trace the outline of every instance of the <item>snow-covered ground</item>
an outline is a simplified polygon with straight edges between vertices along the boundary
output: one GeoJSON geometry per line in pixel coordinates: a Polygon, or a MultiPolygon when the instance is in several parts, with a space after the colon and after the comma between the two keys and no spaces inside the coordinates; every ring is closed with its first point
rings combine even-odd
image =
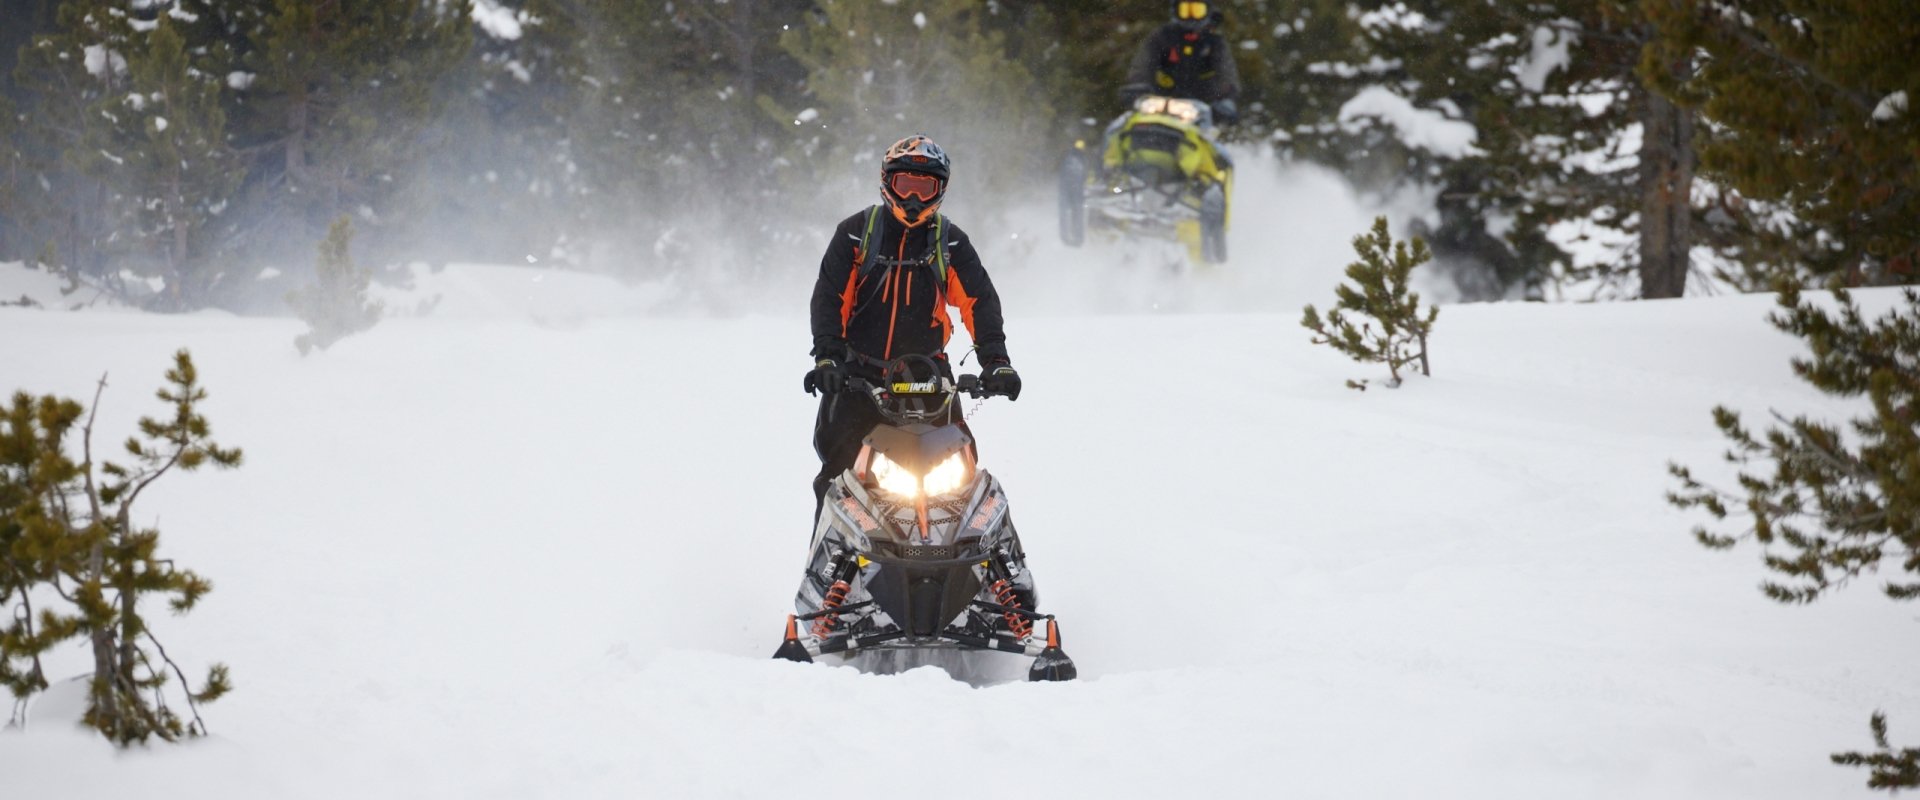
{"type": "MultiPolygon", "coordinates": [[[[1827,752],[1867,745],[1867,715],[1883,707],[1900,731],[1920,723],[1913,613],[1863,584],[1807,608],[1782,608],[1759,596],[1757,553],[1709,554],[1686,535],[1693,520],[1663,504],[1668,458],[1720,476],[1711,405],[1840,415],[1850,409],[1797,383],[1786,366],[1800,346],[1764,323],[1769,297],[1600,305],[1448,306],[1434,341],[1435,377],[1361,394],[1342,382],[1378,374],[1306,342],[1299,305],[1325,303],[1368,217],[1330,177],[1302,170],[1243,185],[1229,268],[1175,279],[1100,247],[1073,253],[1051,242],[1047,215],[1012,231],[979,230],[1006,301],[1011,347],[1027,384],[1021,402],[990,401],[973,417],[986,465],[1008,484],[1042,593],[1083,676],[1075,684],[971,686],[931,667],[892,676],[771,661],[809,534],[812,400],[799,392],[808,342],[803,299],[817,254],[794,253],[793,275],[757,315],[662,314],[660,290],[522,269],[451,266],[400,302],[443,296],[433,314],[394,318],[313,358],[295,354],[293,320],[0,309],[0,387],[86,398],[105,372],[101,441],[117,441],[147,412],[171,351],[190,347],[213,396],[205,406],[220,442],[247,450],[242,470],[171,477],[138,509],[173,558],[215,580],[216,590],[190,618],[161,618],[160,633],[191,675],[216,659],[233,666],[236,692],[206,710],[211,740],[121,754],[74,727],[70,687],[41,699],[27,731],[0,733],[0,783],[7,797],[109,797],[131,789],[202,798],[756,797],[849,792],[944,797],[1284,796],[1314,798],[1838,798],[1863,796],[1864,775],[1828,765],[1827,752]]],[[[28,272],[0,266],[0,297],[18,296],[28,272]]],[[[49,664],[61,676],[86,669],[77,647],[49,664]]]]}

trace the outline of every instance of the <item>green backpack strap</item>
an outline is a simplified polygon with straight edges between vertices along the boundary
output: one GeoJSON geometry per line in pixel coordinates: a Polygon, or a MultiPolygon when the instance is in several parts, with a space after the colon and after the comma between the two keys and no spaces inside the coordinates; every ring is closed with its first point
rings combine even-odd
{"type": "Polygon", "coordinates": [[[875,248],[871,245],[878,225],[880,206],[874,205],[868,209],[865,223],[859,246],[859,260],[856,266],[857,272],[863,280],[872,269],[876,261],[875,248]]]}
{"type": "Polygon", "coordinates": [[[937,284],[943,291],[948,279],[948,261],[949,257],[946,232],[947,224],[944,215],[936,213],[935,226],[932,233],[934,237],[930,244],[930,261],[936,276],[937,284]]]}

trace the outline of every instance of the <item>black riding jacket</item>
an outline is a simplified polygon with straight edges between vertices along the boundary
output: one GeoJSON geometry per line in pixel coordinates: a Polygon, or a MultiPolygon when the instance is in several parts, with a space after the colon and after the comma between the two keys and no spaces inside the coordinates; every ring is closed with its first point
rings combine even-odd
{"type": "Polygon", "coordinates": [[[1210,29],[1200,32],[1189,32],[1178,23],[1170,23],[1161,27],[1145,42],[1132,61],[1127,78],[1127,84],[1149,86],[1154,93],[1212,103],[1237,97],[1240,89],[1240,80],[1231,50],[1221,35],[1210,29]]]}
{"type": "Polygon", "coordinates": [[[822,260],[811,303],[813,357],[841,357],[848,349],[870,358],[888,360],[908,354],[943,355],[954,325],[946,309],[955,308],[972,336],[983,363],[1007,360],[1001,303],[993,285],[966,233],[949,221],[945,227],[949,262],[944,282],[938,276],[927,241],[935,225],[932,221],[910,230],[881,209],[872,242],[879,257],[916,263],[895,266],[875,265],[867,275],[859,275],[860,245],[867,218],[865,210],[847,218],[838,226],[822,260]]]}

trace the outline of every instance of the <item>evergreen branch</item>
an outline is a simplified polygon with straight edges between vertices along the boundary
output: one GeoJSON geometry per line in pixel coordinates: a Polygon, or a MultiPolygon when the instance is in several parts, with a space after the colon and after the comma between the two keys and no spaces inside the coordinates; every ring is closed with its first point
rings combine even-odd
{"type": "Polygon", "coordinates": [[[170,657],[162,644],[149,630],[143,633],[147,640],[160,655],[163,662],[178,677],[185,692],[190,712],[193,716],[193,727],[188,730],[198,729],[200,735],[206,735],[207,729],[198,711],[198,704],[195,693],[191,689],[190,683],[177,663],[170,657]]]}

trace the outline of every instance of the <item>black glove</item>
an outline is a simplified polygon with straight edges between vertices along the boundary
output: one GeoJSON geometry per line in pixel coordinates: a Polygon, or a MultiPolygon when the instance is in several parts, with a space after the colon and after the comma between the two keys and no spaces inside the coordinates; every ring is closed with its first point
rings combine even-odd
{"type": "Polygon", "coordinates": [[[1005,362],[994,365],[990,364],[982,379],[982,386],[989,395],[1005,396],[1016,402],[1020,393],[1022,384],[1020,376],[1015,369],[1005,362]]]}
{"type": "Polygon", "coordinates": [[[1239,119],[1237,105],[1233,99],[1228,98],[1220,100],[1212,104],[1213,115],[1216,122],[1220,124],[1235,124],[1239,119]]]}
{"type": "Polygon", "coordinates": [[[845,390],[847,382],[847,371],[844,365],[831,358],[822,358],[817,361],[815,368],[806,374],[803,383],[803,388],[810,395],[820,392],[832,394],[845,390]]]}

